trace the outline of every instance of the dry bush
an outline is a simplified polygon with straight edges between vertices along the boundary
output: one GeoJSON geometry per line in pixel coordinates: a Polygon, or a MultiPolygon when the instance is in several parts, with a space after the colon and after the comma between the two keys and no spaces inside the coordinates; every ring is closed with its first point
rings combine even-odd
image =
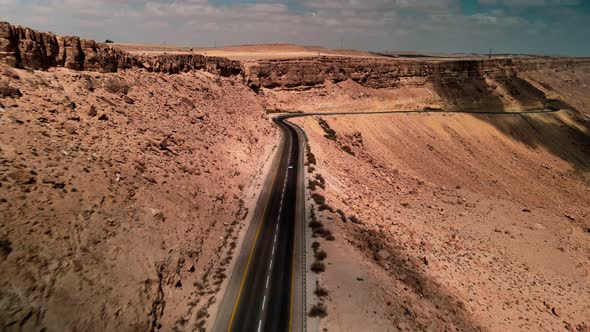
{"type": "Polygon", "coordinates": [[[127,95],[131,88],[129,84],[125,81],[113,78],[108,78],[104,84],[104,86],[105,90],[111,93],[116,94],[120,94],[127,95]]]}
{"type": "Polygon", "coordinates": [[[8,83],[4,81],[0,81],[0,98],[4,98],[8,97],[17,98],[21,97],[22,95],[21,91],[17,88],[11,87],[8,83]]]}
{"type": "Polygon", "coordinates": [[[336,136],[337,134],[335,130],[333,130],[325,120],[320,118],[318,121],[321,127],[324,131],[325,133],[324,137],[331,140],[336,141],[337,137],[336,136]]]}
{"type": "Polygon", "coordinates": [[[347,220],[346,216],[343,210],[339,209],[337,209],[336,212],[340,217],[343,222],[346,222],[347,220]]]}
{"type": "Polygon", "coordinates": [[[312,317],[318,317],[323,318],[327,316],[328,315],[327,310],[327,309],[324,304],[320,303],[313,305],[311,309],[310,308],[309,316],[312,317]]]}
{"type": "Polygon", "coordinates": [[[357,224],[362,224],[362,223],[357,217],[353,215],[354,216],[350,216],[349,219],[352,223],[357,224]]]}
{"type": "Polygon", "coordinates": [[[310,266],[311,271],[318,274],[324,272],[326,268],[324,263],[315,261],[317,262],[312,263],[311,268],[310,266]]]}
{"type": "Polygon", "coordinates": [[[326,201],[324,196],[318,193],[313,193],[311,196],[314,201],[317,205],[320,205],[325,204],[326,201]]]}
{"type": "Polygon", "coordinates": [[[312,244],[312,247],[314,251],[317,251],[319,249],[320,245],[320,243],[316,241],[315,240],[312,244]]]}
{"type": "Polygon", "coordinates": [[[327,257],[327,253],[323,250],[322,250],[315,253],[315,257],[317,261],[322,261],[326,259],[327,257]]]}
{"type": "Polygon", "coordinates": [[[353,156],[355,156],[355,154],[350,147],[351,146],[345,145],[341,146],[342,150],[353,156]]]}
{"type": "Polygon", "coordinates": [[[314,292],[315,295],[319,297],[325,297],[329,295],[329,291],[326,288],[320,287],[319,284],[314,292]]]}
{"type": "Polygon", "coordinates": [[[316,220],[311,220],[313,221],[309,222],[309,227],[311,227],[313,229],[319,228],[323,227],[323,224],[320,222],[316,220]]]}
{"type": "Polygon", "coordinates": [[[4,76],[14,79],[20,79],[19,75],[11,68],[7,66],[2,66],[1,70],[1,74],[4,76]]]}

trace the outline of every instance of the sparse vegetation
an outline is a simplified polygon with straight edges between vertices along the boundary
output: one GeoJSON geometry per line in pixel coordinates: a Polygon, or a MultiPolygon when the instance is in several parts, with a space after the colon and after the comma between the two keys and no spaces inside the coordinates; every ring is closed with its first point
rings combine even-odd
{"type": "Polygon", "coordinates": [[[317,241],[314,241],[312,244],[312,249],[315,251],[319,249],[320,245],[321,244],[317,241]]]}
{"type": "Polygon", "coordinates": [[[307,158],[307,165],[316,165],[317,160],[316,159],[315,155],[308,149],[307,154],[306,152],[307,158]]]}
{"type": "Polygon", "coordinates": [[[130,90],[130,85],[126,82],[113,78],[109,78],[104,84],[104,86],[105,90],[111,93],[127,95],[130,90]]]}
{"type": "Polygon", "coordinates": [[[314,201],[317,205],[320,205],[325,204],[326,201],[324,196],[318,193],[313,193],[311,196],[314,201]]]}
{"type": "Polygon", "coordinates": [[[4,98],[8,97],[17,98],[21,97],[22,95],[21,91],[17,88],[11,87],[8,83],[4,81],[0,81],[0,98],[4,98]]]}
{"type": "Polygon", "coordinates": [[[310,310],[309,315],[311,317],[318,317],[323,318],[327,316],[328,315],[327,310],[327,309],[323,303],[317,303],[319,304],[315,304],[310,310]]]}
{"type": "Polygon", "coordinates": [[[325,133],[324,137],[331,140],[336,141],[337,137],[337,132],[330,127],[326,120],[325,120],[321,118],[318,121],[319,124],[324,131],[325,133]]]}
{"type": "Polygon", "coordinates": [[[319,297],[325,297],[329,295],[329,291],[325,288],[321,287],[318,285],[317,284],[316,290],[314,292],[315,295],[319,297]]]}
{"type": "Polygon", "coordinates": [[[349,219],[352,223],[357,224],[362,224],[362,223],[357,217],[353,215],[354,216],[350,216],[349,219]]]}
{"type": "Polygon", "coordinates": [[[318,220],[313,220],[309,223],[309,227],[313,228],[311,229],[319,228],[323,226],[321,222],[316,221],[318,220]]]}
{"type": "Polygon", "coordinates": [[[311,264],[311,270],[315,273],[320,273],[325,272],[325,264],[321,262],[317,262],[317,261],[311,264]]]}
{"type": "Polygon", "coordinates": [[[323,250],[322,250],[315,253],[315,257],[317,261],[322,261],[326,259],[327,257],[327,253],[323,250]]]}
{"type": "Polygon", "coordinates": [[[344,145],[340,148],[344,151],[353,156],[356,156],[354,152],[355,151],[352,151],[351,147],[347,145],[344,145]]]}
{"type": "Polygon", "coordinates": [[[106,38],[105,43],[109,44],[110,43],[114,43],[114,41],[109,39],[107,39],[106,38]]]}
{"type": "Polygon", "coordinates": [[[341,209],[337,209],[336,212],[340,217],[343,222],[347,222],[347,219],[345,213],[341,209]]]}

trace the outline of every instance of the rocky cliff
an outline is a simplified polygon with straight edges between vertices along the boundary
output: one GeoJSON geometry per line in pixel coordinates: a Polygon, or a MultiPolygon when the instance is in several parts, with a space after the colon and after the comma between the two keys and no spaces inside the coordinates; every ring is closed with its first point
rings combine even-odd
{"type": "Polygon", "coordinates": [[[428,81],[465,79],[497,73],[512,76],[515,72],[515,67],[510,59],[489,60],[480,61],[472,60],[446,61],[422,61],[356,58],[330,58],[325,57],[284,60],[268,60],[246,65],[246,76],[249,85],[254,88],[264,88],[310,86],[321,84],[326,80],[338,82],[350,79],[364,86],[372,88],[389,88],[404,85],[419,85],[428,81]]]}
{"type": "Polygon", "coordinates": [[[75,70],[86,70],[106,72],[114,72],[120,69],[136,67],[156,72],[176,73],[193,70],[204,70],[224,76],[237,75],[242,73],[242,68],[240,62],[218,57],[208,57],[196,54],[133,55],[111,47],[107,44],[98,43],[94,41],[70,36],[58,36],[51,33],[39,32],[29,28],[18,26],[13,26],[6,22],[0,22],[0,63],[5,63],[11,66],[30,69],[47,69],[53,67],[63,67],[75,70]]]}
{"type": "Polygon", "coordinates": [[[442,61],[438,60],[403,60],[368,58],[349,58],[324,57],[320,58],[308,58],[259,61],[255,63],[246,64],[245,71],[247,82],[253,89],[266,88],[289,88],[320,85],[329,80],[337,83],[350,79],[368,88],[393,88],[403,86],[419,86],[428,82],[440,84],[470,80],[480,80],[486,77],[500,77],[511,78],[516,76],[519,72],[533,70],[543,67],[559,70],[573,70],[577,67],[590,65],[590,59],[554,59],[536,58],[517,60],[506,58],[499,59],[442,61]]]}

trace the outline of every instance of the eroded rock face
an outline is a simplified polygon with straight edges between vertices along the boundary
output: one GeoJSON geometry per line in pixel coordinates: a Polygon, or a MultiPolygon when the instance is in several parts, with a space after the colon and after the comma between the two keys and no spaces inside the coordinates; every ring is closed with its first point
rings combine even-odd
{"type": "Polygon", "coordinates": [[[265,88],[269,89],[278,88],[311,87],[321,85],[327,80],[337,83],[350,79],[368,88],[393,88],[403,86],[421,86],[427,83],[444,84],[459,84],[466,81],[482,80],[486,77],[490,77],[510,79],[515,77],[519,72],[546,67],[558,70],[570,70],[580,64],[589,62],[588,58],[575,61],[568,59],[512,59],[508,58],[498,59],[441,61],[433,60],[409,60],[370,58],[345,58],[323,57],[321,58],[310,58],[267,60],[246,64],[245,73],[248,84],[254,89],[265,88]]]}
{"type": "Polygon", "coordinates": [[[51,33],[39,32],[29,28],[18,26],[13,26],[6,22],[0,22],[0,63],[5,63],[11,66],[39,70],[44,70],[53,67],[63,67],[75,70],[85,70],[105,72],[115,72],[120,69],[135,67],[144,68],[149,71],[171,73],[177,73],[195,70],[203,70],[223,76],[240,75],[243,71],[240,62],[218,57],[208,57],[196,54],[160,55],[132,55],[104,44],[97,43],[93,40],[81,39],[75,36],[57,36],[51,33]]]}

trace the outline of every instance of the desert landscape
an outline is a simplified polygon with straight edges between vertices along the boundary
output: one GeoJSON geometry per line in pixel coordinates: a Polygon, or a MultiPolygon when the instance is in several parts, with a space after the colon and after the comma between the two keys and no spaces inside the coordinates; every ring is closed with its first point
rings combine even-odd
{"type": "Polygon", "coordinates": [[[304,220],[303,277],[303,331],[590,331],[590,58],[575,57],[427,55],[420,57],[287,44],[250,45],[209,48],[97,42],[77,37],[66,37],[0,22],[0,326],[7,331],[176,331],[215,330],[220,306],[244,253],[257,208],[274,173],[284,134],[272,119],[278,114],[299,115],[288,120],[303,132],[304,220]]]}

